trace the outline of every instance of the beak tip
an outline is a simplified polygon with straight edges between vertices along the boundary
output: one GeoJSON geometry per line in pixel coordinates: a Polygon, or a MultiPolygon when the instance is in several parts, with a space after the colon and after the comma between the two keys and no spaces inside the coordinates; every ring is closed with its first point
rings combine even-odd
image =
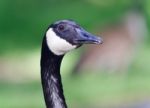
{"type": "Polygon", "coordinates": [[[103,39],[99,37],[98,36],[97,44],[102,44],[103,43],[103,39]]]}

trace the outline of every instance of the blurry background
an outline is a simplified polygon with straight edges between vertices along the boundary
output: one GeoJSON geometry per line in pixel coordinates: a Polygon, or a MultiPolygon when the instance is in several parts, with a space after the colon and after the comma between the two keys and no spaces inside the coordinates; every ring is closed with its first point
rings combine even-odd
{"type": "Polygon", "coordinates": [[[66,99],[70,108],[150,108],[150,63],[150,54],[149,45],[150,38],[149,34],[150,30],[150,0],[42,0],[0,0],[0,108],[45,108],[40,79],[40,57],[41,41],[44,35],[44,33],[50,23],[60,19],[73,19],[89,31],[103,37],[104,41],[103,45],[98,46],[94,45],[88,45],[67,54],[64,59],[61,71],[66,99]]]}

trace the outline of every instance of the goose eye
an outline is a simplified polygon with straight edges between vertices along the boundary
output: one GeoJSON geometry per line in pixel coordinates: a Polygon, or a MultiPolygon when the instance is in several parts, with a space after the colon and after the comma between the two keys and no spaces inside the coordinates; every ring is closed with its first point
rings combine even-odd
{"type": "Polygon", "coordinates": [[[63,31],[65,28],[65,26],[63,25],[59,25],[58,28],[59,31],[63,31]]]}

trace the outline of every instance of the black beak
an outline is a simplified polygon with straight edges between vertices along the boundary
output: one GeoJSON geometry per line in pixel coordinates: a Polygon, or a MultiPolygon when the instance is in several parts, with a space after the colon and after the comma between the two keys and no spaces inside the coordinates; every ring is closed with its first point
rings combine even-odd
{"type": "Polygon", "coordinates": [[[102,44],[103,42],[102,38],[96,36],[88,32],[81,28],[76,28],[77,34],[78,34],[75,40],[74,39],[75,44],[102,44]]]}

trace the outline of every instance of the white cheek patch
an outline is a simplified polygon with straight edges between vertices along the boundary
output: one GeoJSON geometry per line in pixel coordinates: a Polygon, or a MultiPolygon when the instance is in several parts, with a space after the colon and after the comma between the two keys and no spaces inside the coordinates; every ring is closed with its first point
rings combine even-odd
{"type": "Polygon", "coordinates": [[[71,50],[76,48],[76,45],[73,45],[68,42],[65,40],[56,35],[56,34],[52,29],[51,27],[47,32],[46,35],[46,40],[49,48],[54,54],[58,55],[62,55],[71,50]]]}

